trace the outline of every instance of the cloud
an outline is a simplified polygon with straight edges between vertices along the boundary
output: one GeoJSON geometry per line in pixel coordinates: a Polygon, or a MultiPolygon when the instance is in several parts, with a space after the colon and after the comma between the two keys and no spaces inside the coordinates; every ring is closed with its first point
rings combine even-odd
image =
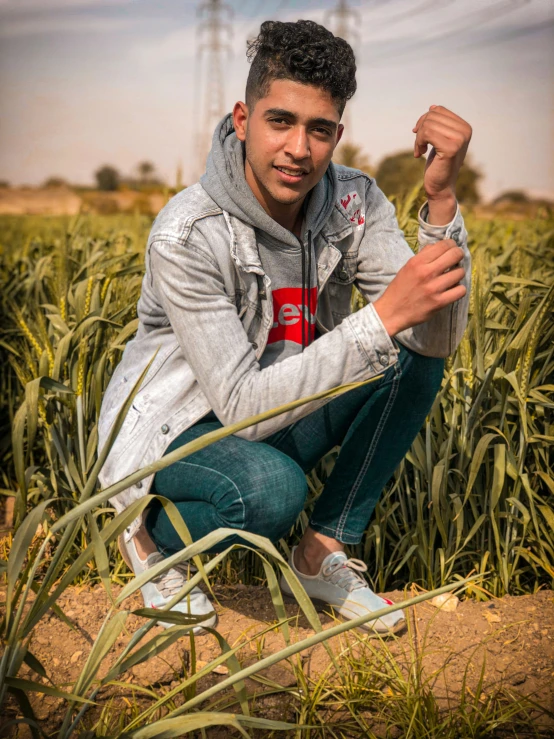
{"type": "Polygon", "coordinates": [[[0,28],[0,37],[4,38],[59,33],[83,33],[87,34],[115,32],[145,23],[145,19],[135,18],[123,18],[102,17],[86,15],[44,18],[33,18],[3,22],[0,28]]]}
{"type": "Polygon", "coordinates": [[[82,8],[93,8],[111,6],[125,5],[135,2],[135,0],[0,0],[0,13],[5,14],[20,14],[28,12],[46,12],[60,10],[70,10],[82,8]]]}

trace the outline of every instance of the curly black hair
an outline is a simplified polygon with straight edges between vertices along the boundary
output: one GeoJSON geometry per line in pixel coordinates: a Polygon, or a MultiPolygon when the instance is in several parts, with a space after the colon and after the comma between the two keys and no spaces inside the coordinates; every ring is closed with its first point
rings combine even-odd
{"type": "Polygon", "coordinates": [[[261,24],[260,32],[256,39],[247,43],[247,59],[252,62],[246,85],[246,104],[250,107],[267,94],[271,82],[276,79],[287,79],[320,87],[329,92],[341,116],[347,101],[354,95],[357,87],[355,77],[356,67],[354,53],[351,46],[343,39],[334,35],[322,25],[310,20],[299,20],[295,22],[266,21],[261,24]]]}

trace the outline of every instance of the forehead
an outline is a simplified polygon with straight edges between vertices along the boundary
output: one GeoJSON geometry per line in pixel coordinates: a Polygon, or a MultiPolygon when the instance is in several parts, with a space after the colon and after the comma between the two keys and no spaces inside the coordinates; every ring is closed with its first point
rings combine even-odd
{"type": "Polygon", "coordinates": [[[255,109],[257,114],[264,115],[265,111],[274,108],[286,109],[292,113],[299,119],[311,119],[315,117],[324,117],[339,122],[340,116],[336,104],[328,91],[320,87],[287,79],[276,79],[271,81],[266,95],[256,102],[255,109]]]}

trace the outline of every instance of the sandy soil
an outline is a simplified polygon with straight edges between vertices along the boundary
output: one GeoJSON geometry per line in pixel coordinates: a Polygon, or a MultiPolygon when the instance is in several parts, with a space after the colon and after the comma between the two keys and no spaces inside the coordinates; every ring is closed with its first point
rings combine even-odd
{"type": "MultiPolygon", "coordinates": [[[[545,590],[526,596],[508,596],[483,603],[463,599],[454,612],[443,612],[424,602],[409,610],[410,627],[386,642],[398,657],[416,647],[423,655],[424,674],[428,675],[445,666],[433,683],[433,692],[440,700],[459,695],[466,667],[469,691],[475,691],[484,657],[486,661],[483,694],[489,694],[501,685],[523,695],[532,695],[539,704],[554,712],[554,592],[545,590]]],[[[70,588],[58,602],[74,625],[73,630],[53,614],[47,615],[34,630],[29,650],[40,660],[52,682],[69,690],[82,668],[108,608],[108,599],[102,585],[91,588],[70,588]]],[[[238,586],[217,588],[218,630],[232,646],[252,636],[276,620],[269,592],[264,588],[238,586]]],[[[104,705],[109,696],[118,694],[119,700],[132,699],[133,686],[151,686],[159,695],[177,686],[185,672],[190,674],[190,641],[189,637],[181,639],[161,655],[131,669],[122,678],[129,689],[106,687],[96,698],[104,705]]],[[[42,727],[49,733],[58,728],[64,713],[60,700],[32,692],[29,696],[42,727]]],[[[262,639],[240,650],[238,655],[243,667],[285,646],[281,633],[271,631],[262,639]]],[[[322,644],[302,653],[303,674],[314,680],[329,666],[329,658],[322,644]]],[[[294,721],[295,714],[289,698],[274,697],[262,699],[263,717],[294,721]]],[[[282,662],[260,674],[284,687],[296,686],[296,679],[291,664],[282,662]]],[[[132,614],[127,621],[128,633],[120,638],[102,664],[99,675],[104,675],[135,629],[145,621],[132,614]]],[[[196,658],[201,666],[221,653],[212,635],[196,636],[196,658]]],[[[287,604],[288,616],[297,616],[291,623],[291,639],[296,642],[314,633],[297,606],[287,604]]],[[[226,678],[224,668],[221,675],[212,673],[199,682],[200,691],[226,678]]],[[[125,601],[125,607],[131,609],[143,607],[142,599],[139,593],[125,601]]],[[[250,694],[270,689],[248,678],[247,689],[250,694]]],[[[344,637],[336,637],[330,642],[336,654],[345,645],[344,637]]],[[[384,594],[397,603],[405,597],[401,590],[384,594]]],[[[227,729],[210,732],[209,737],[235,736],[227,729]]],[[[87,715],[87,724],[91,726],[100,709],[91,708],[87,715]]],[[[24,665],[20,676],[35,680],[37,675],[24,665]]],[[[336,622],[328,615],[320,614],[325,629],[336,622]]],[[[10,701],[5,718],[15,717],[15,704],[10,701]]],[[[353,643],[358,639],[347,632],[347,638],[353,643]]],[[[18,736],[29,736],[23,728],[18,736]]],[[[114,596],[121,590],[113,586],[114,596]]]]}

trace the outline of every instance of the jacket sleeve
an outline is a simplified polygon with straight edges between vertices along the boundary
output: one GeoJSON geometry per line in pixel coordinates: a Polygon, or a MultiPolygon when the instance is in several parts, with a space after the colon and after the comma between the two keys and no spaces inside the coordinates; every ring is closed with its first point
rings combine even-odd
{"type": "MultiPolygon", "coordinates": [[[[372,305],[368,305],[346,318],[332,331],[323,335],[299,353],[262,369],[238,314],[234,300],[227,293],[222,275],[202,235],[192,228],[185,244],[164,240],[152,242],[149,251],[149,269],[153,287],[184,355],[198,383],[218,418],[225,426],[289,402],[347,383],[364,381],[383,372],[396,361],[398,351],[383,327],[372,305]]],[[[330,399],[325,397],[239,431],[235,435],[250,440],[261,440],[326,404],[330,399]]]]}
{"type": "MultiPolygon", "coordinates": [[[[452,238],[465,252],[460,264],[466,272],[459,284],[466,285],[467,291],[463,297],[437,312],[427,321],[399,332],[393,337],[403,345],[425,356],[446,358],[454,352],[461,340],[467,325],[471,283],[471,257],[467,243],[467,231],[458,205],[453,219],[449,224],[439,226],[428,224],[425,219],[428,213],[428,203],[424,203],[418,215],[418,252],[427,245],[442,240],[452,238]]],[[[394,207],[377,185],[375,180],[371,180],[366,190],[366,220],[365,231],[360,247],[356,285],[368,302],[375,302],[382,294],[400,269],[414,254],[405,239],[403,231],[399,228],[394,207]]]]}

